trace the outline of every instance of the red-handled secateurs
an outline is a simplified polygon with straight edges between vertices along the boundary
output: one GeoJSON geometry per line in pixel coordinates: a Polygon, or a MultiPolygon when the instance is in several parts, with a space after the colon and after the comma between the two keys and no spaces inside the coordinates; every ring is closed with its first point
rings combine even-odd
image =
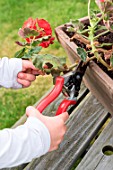
{"type": "Polygon", "coordinates": [[[84,76],[87,66],[88,65],[83,62],[84,61],[80,61],[78,65],[75,70],[65,74],[62,76],[60,76],[56,77],[55,85],[51,92],[43,99],[42,100],[36,107],[41,113],[42,113],[45,108],[58,97],[61,92],[65,95],[65,98],[60,104],[57,111],[56,110],[56,115],[58,115],[66,111],[67,111],[68,107],[72,105],[76,105],[77,101],[77,97],[79,93],[80,88],[83,76],[84,76]]]}

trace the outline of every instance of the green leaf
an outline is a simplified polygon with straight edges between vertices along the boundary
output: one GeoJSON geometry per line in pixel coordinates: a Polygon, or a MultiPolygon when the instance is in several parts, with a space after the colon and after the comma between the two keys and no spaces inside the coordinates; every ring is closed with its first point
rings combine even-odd
{"type": "Polygon", "coordinates": [[[36,67],[40,69],[41,70],[42,70],[48,74],[48,73],[55,72],[52,70],[56,70],[57,73],[57,71],[60,72],[64,71],[65,68],[64,67],[66,64],[66,58],[59,58],[50,54],[36,54],[38,55],[33,55],[32,57],[32,61],[35,66],[36,67]],[[47,64],[48,68],[44,69],[45,64],[46,66],[47,64]]]}
{"type": "Polygon", "coordinates": [[[20,50],[15,53],[14,57],[17,58],[22,58],[24,56],[26,48],[24,48],[20,50]]]}
{"type": "Polygon", "coordinates": [[[70,32],[75,32],[75,29],[74,28],[70,26],[70,27],[67,28],[67,31],[70,32]]]}
{"type": "Polygon", "coordinates": [[[45,40],[49,40],[47,39],[51,36],[44,36],[43,39],[45,40]]]}
{"type": "Polygon", "coordinates": [[[84,28],[84,24],[78,20],[74,20],[70,19],[70,25],[67,25],[67,31],[70,32],[82,31],[84,28]]]}
{"type": "Polygon", "coordinates": [[[75,27],[79,25],[79,20],[76,20],[70,19],[70,22],[73,27],[75,27]]]}
{"type": "Polygon", "coordinates": [[[43,38],[42,36],[42,38],[38,38],[37,40],[38,42],[42,42],[43,38]]]}
{"type": "Polygon", "coordinates": [[[87,57],[87,55],[86,51],[82,48],[78,47],[77,50],[77,52],[81,59],[85,62],[87,57]]]}
{"type": "Polygon", "coordinates": [[[64,57],[60,57],[59,59],[61,64],[64,65],[66,64],[66,58],[64,57]]]}
{"type": "Polygon", "coordinates": [[[90,23],[92,27],[96,27],[95,26],[97,27],[97,23],[99,22],[99,17],[95,14],[97,14],[97,12],[93,10],[90,10],[91,16],[90,23]]]}
{"type": "Polygon", "coordinates": [[[113,45],[113,43],[102,43],[99,45],[95,47],[100,47],[109,46],[113,45]]]}
{"type": "Polygon", "coordinates": [[[31,48],[28,53],[30,55],[37,54],[41,51],[42,47],[41,46],[38,46],[31,48]]]}
{"type": "Polygon", "coordinates": [[[110,27],[113,31],[113,25],[110,25],[110,27]]]}
{"type": "Polygon", "coordinates": [[[101,31],[106,30],[106,27],[102,25],[98,25],[98,27],[97,25],[98,31],[103,30],[101,31]]]}
{"type": "Polygon", "coordinates": [[[38,36],[40,34],[35,30],[33,30],[29,28],[24,28],[24,34],[26,37],[30,35],[31,36],[38,36]]]}
{"type": "Polygon", "coordinates": [[[44,40],[48,40],[50,36],[46,36],[36,39],[36,41],[41,42],[44,40]]]}
{"type": "Polygon", "coordinates": [[[33,65],[35,65],[35,67],[41,70],[43,70],[42,66],[43,62],[43,60],[40,55],[33,55],[32,58],[33,65]]]}
{"type": "Polygon", "coordinates": [[[38,46],[40,42],[36,40],[37,41],[33,41],[32,44],[33,47],[38,46]]]}
{"type": "Polygon", "coordinates": [[[74,28],[79,27],[80,31],[81,30],[84,28],[84,24],[78,20],[73,20],[71,19],[70,21],[72,25],[74,28]]]}
{"type": "Polygon", "coordinates": [[[23,28],[25,29],[20,29],[18,33],[20,36],[24,38],[30,36],[38,36],[40,34],[38,32],[29,28],[23,28]]]}
{"type": "Polygon", "coordinates": [[[31,59],[32,56],[27,53],[25,53],[23,57],[22,55],[22,59],[31,59]]]}
{"type": "Polygon", "coordinates": [[[113,53],[110,59],[110,63],[113,68],[113,53]]]}

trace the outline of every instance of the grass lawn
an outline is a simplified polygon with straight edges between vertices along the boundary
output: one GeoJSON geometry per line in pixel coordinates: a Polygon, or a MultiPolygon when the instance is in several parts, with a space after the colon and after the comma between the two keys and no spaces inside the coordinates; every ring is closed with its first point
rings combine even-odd
{"type": "MultiPolygon", "coordinates": [[[[52,28],[54,32],[54,28],[62,24],[67,22],[71,19],[77,19],[79,18],[87,15],[87,0],[46,0],[48,1],[42,0],[0,0],[0,25],[1,29],[0,40],[0,57],[7,56],[10,58],[13,57],[14,54],[19,48],[15,43],[16,40],[19,40],[18,33],[17,35],[18,30],[22,25],[24,21],[30,17],[37,18],[43,18],[47,20],[48,20],[52,27],[52,28]]],[[[25,89],[15,90],[1,88],[0,91],[0,129],[2,129],[6,127],[10,127],[25,113],[25,109],[28,105],[32,105],[49,89],[52,85],[52,78],[49,76],[39,76],[36,80],[30,87],[25,89]]],[[[50,53],[57,56],[66,56],[65,52],[57,41],[55,39],[55,43],[48,48],[47,49],[43,49],[43,53],[50,53]]],[[[68,58],[67,61],[69,63],[68,58]]]]}

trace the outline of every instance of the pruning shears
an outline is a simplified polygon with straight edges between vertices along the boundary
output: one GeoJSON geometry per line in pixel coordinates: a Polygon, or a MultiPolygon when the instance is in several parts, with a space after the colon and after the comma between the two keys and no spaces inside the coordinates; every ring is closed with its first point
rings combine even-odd
{"type": "Polygon", "coordinates": [[[56,77],[55,82],[54,88],[52,90],[45,98],[41,100],[41,101],[36,107],[37,111],[38,109],[41,114],[47,106],[57,98],[60,94],[62,92],[65,97],[61,103],[60,104],[56,112],[56,115],[58,115],[66,111],[67,111],[68,107],[71,108],[69,107],[73,106],[77,104],[77,97],[79,93],[82,80],[83,77],[85,73],[87,66],[87,64],[81,60],[75,69],[75,70],[69,72],[61,76],[56,77]]]}

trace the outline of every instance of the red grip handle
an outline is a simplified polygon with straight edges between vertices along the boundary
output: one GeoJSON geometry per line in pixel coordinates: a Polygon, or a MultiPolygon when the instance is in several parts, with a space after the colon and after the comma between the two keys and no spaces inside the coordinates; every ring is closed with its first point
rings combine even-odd
{"type": "Polygon", "coordinates": [[[71,105],[75,105],[77,102],[74,100],[64,99],[60,104],[58,109],[56,113],[56,116],[62,113],[67,111],[67,108],[71,105]]]}
{"type": "Polygon", "coordinates": [[[54,87],[52,91],[43,99],[42,100],[36,107],[37,111],[38,109],[41,114],[45,108],[58,97],[59,94],[61,93],[64,82],[64,78],[59,76],[59,77],[56,78],[56,82],[54,87]]]}

